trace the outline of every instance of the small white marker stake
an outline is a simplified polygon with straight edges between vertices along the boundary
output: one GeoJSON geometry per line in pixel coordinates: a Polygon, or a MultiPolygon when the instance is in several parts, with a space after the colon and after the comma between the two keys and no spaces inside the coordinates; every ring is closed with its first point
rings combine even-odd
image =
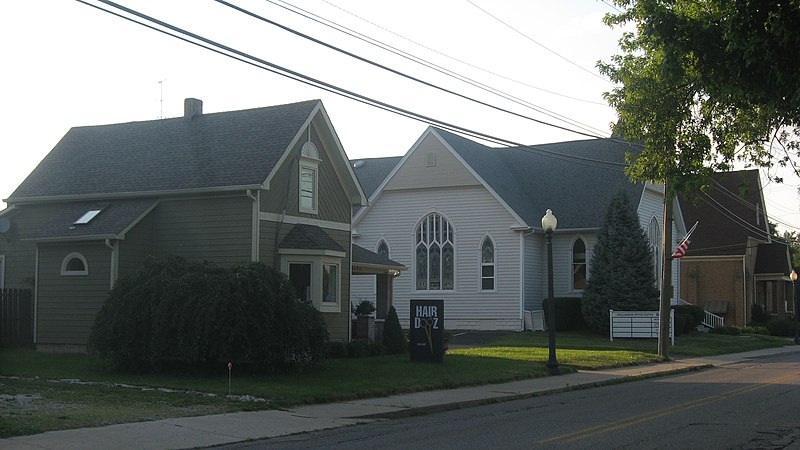
{"type": "Polygon", "coordinates": [[[229,362],[227,366],[228,368],[229,374],[228,378],[229,392],[229,397],[231,394],[231,378],[232,362],[229,362]]]}

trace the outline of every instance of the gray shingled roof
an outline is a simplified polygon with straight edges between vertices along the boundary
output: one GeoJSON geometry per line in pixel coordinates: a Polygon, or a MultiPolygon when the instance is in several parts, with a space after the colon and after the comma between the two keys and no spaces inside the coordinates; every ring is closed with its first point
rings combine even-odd
{"type": "Polygon", "coordinates": [[[342,252],[346,252],[343,248],[318,226],[303,224],[296,224],[280,242],[279,248],[290,249],[315,250],[328,250],[342,252]]]}
{"type": "Polygon", "coordinates": [[[246,110],[205,114],[188,121],[182,117],[150,121],[72,128],[9,198],[9,203],[22,198],[159,191],[259,185],[263,182],[319,101],[313,100],[298,103],[246,110]]]}
{"type": "Polygon", "coordinates": [[[353,243],[352,248],[352,260],[353,264],[369,265],[374,266],[382,266],[390,268],[403,269],[407,267],[402,264],[366,249],[353,243]]]}
{"type": "Polygon", "coordinates": [[[693,233],[687,256],[745,255],[749,237],[766,240],[764,205],[760,205],[761,210],[757,212],[754,206],[761,203],[759,170],[749,170],[717,173],[712,176],[714,182],[705,193],[709,198],[702,196],[695,201],[684,195],[679,197],[685,224],[689,227],[698,221],[698,226],[693,233]],[[731,218],[736,216],[739,220],[731,218]]]}
{"type": "MultiPolygon", "coordinates": [[[[154,199],[133,199],[99,202],[72,202],[47,205],[47,214],[45,219],[28,228],[16,227],[15,231],[18,238],[24,240],[38,241],[45,240],[79,240],[83,238],[116,238],[156,203],[154,199]],[[88,224],[74,224],[82,215],[91,210],[102,210],[88,224]]],[[[39,205],[28,205],[19,207],[20,214],[25,214],[28,208],[44,208],[39,205]]],[[[12,225],[15,221],[15,217],[11,217],[12,225]]]]}
{"type": "Polygon", "coordinates": [[[446,131],[434,129],[497,194],[530,226],[540,227],[542,217],[547,209],[552,209],[558,220],[559,229],[597,228],[601,226],[605,211],[612,197],[620,190],[625,190],[633,202],[638,202],[645,185],[630,182],[624,172],[625,154],[638,151],[633,145],[614,139],[597,139],[556,143],[514,148],[491,148],[446,131]]]}
{"type": "Polygon", "coordinates": [[[353,165],[356,176],[368,200],[378,187],[402,158],[402,156],[394,156],[392,157],[355,159],[350,161],[353,165]]]}

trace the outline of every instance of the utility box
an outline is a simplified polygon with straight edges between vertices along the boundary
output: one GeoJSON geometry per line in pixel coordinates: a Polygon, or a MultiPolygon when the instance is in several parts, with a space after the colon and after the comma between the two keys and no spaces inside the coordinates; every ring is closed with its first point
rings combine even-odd
{"type": "Polygon", "coordinates": [[[420,300],[410,299],[410,355],[411,361],[444,363],[444,300],[420,300]]]}

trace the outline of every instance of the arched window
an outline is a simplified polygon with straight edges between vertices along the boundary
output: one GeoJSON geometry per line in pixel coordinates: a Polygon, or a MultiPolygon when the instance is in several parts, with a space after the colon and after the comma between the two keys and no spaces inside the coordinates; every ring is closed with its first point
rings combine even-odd
{"type": "Polygon", "coordinates": [[[88,275],[88,264],[84,256],[79,253],[75,252],[67,255],[62,262],[61,269],[61,275],[68,276],[73,276],[88,275]]]}
{"type": "Polygon", "coordinates": [[[377,254],[382,256],[386,258],[389,258],[389,251],[388,246],[384,240],[381,240],[378,245],[376,251],[377,254]]]}
{"type": "Polygon", "coordinates": [[[319,152],[314,144],[309,141],[304,144],[301,150],[301,156],[299,166],[299,196],[298,201],[299,211],[305,213],[314,214],[318,213],[319,192],[318,191],[318,168],[320,161],[319,156],[319,152]]]}
{"type": "Polygon", "coordinates": [[[659,224],[656,218],[654,216],[650,222],[648,229],[648,237],[652,252],[654,271],[656,286],[660,286],[661,272],[661,257],[660,259],[661,251],[661,232],[659,224]]]}
{"type": "Polygon", "coordinates": [[[441,215],[437,213],[431,213],[421,220],[415,231],[415,277],[417,290],[454,290],[454,231],[452,225],[441,215]]]}
{"type": "Polygon", "coordinates": [[[481,290],[495,290],[495,249],[494,244],[490,237],[486,236],[481,245],[481,290]]]}
{"type": "Polygon", "coordinates": [[[573,243],[572,250],[572,286],[573,290],[582,290],[586,288],[586,279],[587,275],[586,266],[586,247],[583,239],[579,238],[573,243]]]}

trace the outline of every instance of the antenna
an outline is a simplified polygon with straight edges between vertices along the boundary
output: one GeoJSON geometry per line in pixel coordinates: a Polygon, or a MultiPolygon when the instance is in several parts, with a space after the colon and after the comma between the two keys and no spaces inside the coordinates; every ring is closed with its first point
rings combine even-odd
{"type": "Polygon", "coordinates": [[[164,118],[163,111],[163,82],[167,79],[163,79],[158,81],[158,83],[160,87],[160,112],[159,119],[163,119],[164,118]]]}

